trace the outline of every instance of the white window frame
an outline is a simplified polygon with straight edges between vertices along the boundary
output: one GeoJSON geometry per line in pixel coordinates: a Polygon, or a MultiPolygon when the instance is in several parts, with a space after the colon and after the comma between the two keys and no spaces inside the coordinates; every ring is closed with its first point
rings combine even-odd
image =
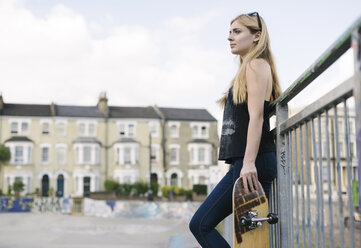
{"type": "Polygon", "coordinates": [[[97,143],[78,143],[74,145],[75,155],[75,163],[78,164],[94,165],[99,164],[100,154],[100,145],[97,143]],[[90,147],[90,160],[89,162],[85,162],[84,159],[84,151],[85,147],[90,147]]]}
{"type": "Polygon", "coordinates": [[[136,136],[137,122],[135,121],[117,121],[116,124],[117,128],[117,132],[120,137],[134,137],[136,136]],[[132,135],[130,135],[129,126],[129,125],[133,125],[134,127],[134,131],[132,135]],[[124,134],[120,134],[120,125],[124,125],[124,134]]]}
{"type": "Polygon", "coordinates": [[[180,145],[176,144],[173,144],[169,145],[169,157],[170,165],[179,165],[179,159],[180,145]],[[174,161],[171,160],[171,150],[174,149],[176,150],[176,160],[174,161]]]}
{"type": "Polygon", "coordinates": [[[189,145],[188,143],[189,161],[189,165],[211,165],[212,163],[212,145],[207,143],[190,143],[189,145]],[[199,150],[200,148],[204,148],[205,150],[205,155],[204,153],[205,159],[205,161],[203,162],[199,161],[199,150]],[[193,158],[192,160],[191,154],[192,148],[193,150],[193,158]]]}
{"type": "Polygon", "coordinates": [[[96,137],[97,133],[97,121],[89,120],[79,120],[81,121],[77,121],[77,132],[79,137],[96,137]],[[83,124],[84,124],[84,134],[80,134],[80,125],[83,124]],[[90,133],[90,125],[94,125],[94,133],[90,133]]]}
{"type": "Polygon", "coordinates": [[[44,134],[50,134],[51,126],[52,121],[49,119],[41,119],[40,121],[41,129],[41,133],[44,134]],[[46,124],[48,125],[48,129],[47,132],[44,132],[44,125],[46,124]]]}
{"type": "Polygon", "coordinates": [[[160,145],[158,144],[152,144],[151,147],[152,154],[153,156],[153,151],[155,151],[154,154],[155,152],[154,156],[155,154],[155,158],[151,160],[153,164],[154,163],[158,163],[160,160],[160,145]]]}
{"type": "Polygon", "coordinates": [[[190,125],[192,138],[209,139],[210,123],[204,122],[190,122],[190,125]],[[202,127],[205,127],[206,129],[206,134],[202,134],[202,127]],[[195,133],[193,132],[193,128],[196,127],[197,127],[197,132],[195,133]]]}
{"type": "Polygon", "coordinates": [[[55,125],[56,123],[56,134],[59,136],[66,136],[67,132],[67,121],[65,120],[56,120],[55,125]],[[59,130],[59,125],[64,125],[64,128],[63,133],[60,133],[59,130]]]}
{"type": "Polygon", "coordinates": [[[13,135],[28,135],[30,131],[30,128],[31,120],[27,119],[15,119],[11,118],[10,120],[9,118],[10,132],[13,135]],[[11,127],[12,123],[17,123],[17,128],[16,132],[12,132],[12,128],[11,127]],[[27,129],[25,132],[22,128],[22,124],[25,123],[27,124],[27,129]]]}
{"type": "Polygon", "coordinates": [[[40,159],[42,164],[50,164],[51,158],[51,144],[45,143],[41,144],[40,143],[41,152],[40,157],[41,155],[41,159],[40,159]],[[43,161],[43,150],[44,148],[48,148],[48,159],[47,161],[43,161]]]}
{"type": "Polygon", "coordinates": [[[180,122],[168,122],[169,134],[170,137],[173,138],[178,138],[179,136],[180,126],[180,122]],[[176,131],[174,135],[172,132],[172,126],[175,126],[176,127],[176,131]]]}
{"type": "Polygon", "coordinates": [[[138,161],[139,157],[139,144],[137,143],[131,142],[133,143],[118,143],[114,145],[115,152],[116,158],[116,162],[120,165],[136,165],[138,161]],[[124,153],[125,148],[130,148],[130,163],[125,164],[124,158],[125,154],[124,153]]]}
{"type": "Polygon", "coordinates": [[[67,160],[67,146],[66,144],[62,144],[58,143],[60,144],[56,144],[56,162],[58,165],[62,165],[66,164],[67,160]],[[64,149],[64,160],[59,162],[59,152],[58,154],[59,149],[64,149]]]}
{"type": "Polygon", "coordinates": [[[30,164],[32,163],[32,159],[33,143],[29,142],[9,142],[5,143],[5,146],[9,148],[11,154],[10,163],[11,164],[30,164]],[[22,146],[23,148],[23,161],[21,162],[16,163],[15,160],[15,147],[17,146],[22,146]]]}

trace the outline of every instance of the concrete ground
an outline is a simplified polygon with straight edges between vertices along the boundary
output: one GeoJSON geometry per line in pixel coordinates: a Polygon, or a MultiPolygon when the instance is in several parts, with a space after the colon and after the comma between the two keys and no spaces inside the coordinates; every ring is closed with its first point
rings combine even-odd
{"type": "Polygon", "coordinates": [[[107,218],[80,216],[75,216],[47,213],[40,214],[36,213],[0,213],[0,248],[80,248],[135,248],[139,247],[156,248],[191,248],[200,247],[190,232],[186,222],[178,219],[127,218],[107,218]]]}

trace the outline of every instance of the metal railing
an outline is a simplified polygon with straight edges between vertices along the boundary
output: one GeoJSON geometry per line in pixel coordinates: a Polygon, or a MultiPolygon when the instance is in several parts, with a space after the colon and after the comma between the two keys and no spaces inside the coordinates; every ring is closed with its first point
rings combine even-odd
{"type": "Polygon", "coordinates": [[[271,111],[270,115],[276,115],[276,124],[275,133],[277,142],[278,176],[272,186],[270,205],[270,211],[278,213],[279,217],[279,223],[270,227],[271,247],[361,247],[361,223],[354,219],[354,215],[360,214],[361,208],[361,186],[358,182],[358,189],[352,188],[361,178],[361,51],[361,16],[349,29],[320,56],[270,107],[271,111]],[[303,90],[350,48],[354,51],[354,76],[306,107],[298,113],[289,118],[288,102],[303,90]],[[356,203],[355,196],[359,199],[356,203]]]}

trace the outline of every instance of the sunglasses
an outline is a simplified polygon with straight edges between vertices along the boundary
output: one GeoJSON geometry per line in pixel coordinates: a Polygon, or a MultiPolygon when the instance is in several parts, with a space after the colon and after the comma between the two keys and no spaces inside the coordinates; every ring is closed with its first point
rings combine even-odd
{"type": "Polygon", "coordinates": [[[253,12],[246,14],[251,16],[256,14],[258,22],[259,27],[260,29],[260,31],[262,31],[262,27],[260,18],[258,12],[253,12]]]}

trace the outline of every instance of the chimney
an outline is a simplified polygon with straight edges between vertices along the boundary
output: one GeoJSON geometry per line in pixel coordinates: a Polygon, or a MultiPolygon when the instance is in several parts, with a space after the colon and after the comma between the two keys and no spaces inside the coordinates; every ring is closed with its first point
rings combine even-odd
{"type": "Polygon", "coordinates": [[[98,109],[107,117],[109,116],[109,112],[108,103],[107,105],[108,100],[106,96],[106,92],[104,91],[100,93],[97,105],[98,109]]]}
{"type": "Polygon", "coordinates": [[[51,116],[56,116],[56,114],[55,103],[53,102],[51,102],[50,108],[51,116]]]}
{"type": "Polygon", "coordinates": [[[1,113],[4,107],[4,103],[2,95],[2,93],[0,90],[0,113],[1,113]]]}

